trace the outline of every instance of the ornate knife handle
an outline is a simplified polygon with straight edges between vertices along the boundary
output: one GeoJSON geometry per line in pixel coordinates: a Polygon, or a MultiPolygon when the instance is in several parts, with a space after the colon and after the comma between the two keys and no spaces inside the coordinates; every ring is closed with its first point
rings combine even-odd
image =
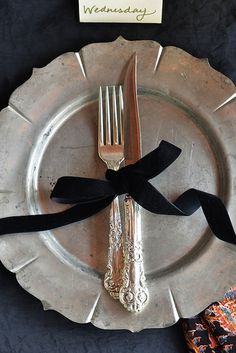
{"type": "Polygon", "coordinates": [[[125,213],[125,233],[123,242],[124,252],[124,258],[123,281],[119,296],[120,301],[128,311],[135,312],[140,312],[148,301],[149,296],[145,281],[142,251],[141,226],[140,210],[139,206],[130,196],[126,196],[124,203],[125,213]]]}
{"type": "Polygon", "coordinates": [[[122,236],[122,232],[120,212],[118,196],[113,201],[110,208],[109,235],[108,261],[107,266],[107,271],[104,278],[104,286],[111,296],[115,299],[119,299],[119,293],[122,282],[123,255],[122,236]]]}

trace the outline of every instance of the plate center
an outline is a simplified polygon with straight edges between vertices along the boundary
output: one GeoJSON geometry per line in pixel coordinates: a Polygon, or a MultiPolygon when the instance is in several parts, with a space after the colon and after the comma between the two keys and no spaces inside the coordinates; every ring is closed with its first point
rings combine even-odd
{"type": "MultiPolygon", "coordinates": [[[[182,154],[170,167],[151,182],[172,202],[182,193],[189,188],[193,187],[219,195],[221,191],[221,181],[216,154],[211,149],[208,134],[204,129],[204,119],[195,115],[185,107],[173,100],[158,93],[140,91],[139,100],[143,155],[156,148],[163,139],[176,145],[182,149],[182,154]]],[[[50,213],[64,210],[67,206],[58,204],[50,200],[49,196],[57,179],[62,176],[78,176],[103,179],[106,168],[104,163],[99,158],[97,152],[97,102],[91,98],[84,104],[75,102],[62,112],[58,113],[53,122],[49,122],[39,143],[41,147],[34,154],[34,167],[37,171],[34,182],[36,192],[32,206],[35,212],[50,213]]],[[[174,270],[180,261],[188,261],[204,244],[208,238],[208,227],[204,217],[200,210],[190,217],[183,217],[156,215],[142,209],[142,230],[144,249],[145,268],[147,275],[151,276],[167,270],[174,270]]],[[[45,233],[43,237],[47,244],[54,253],[64,261],[99,276],[106,271],[109,226],[108,228],[109,207],[98,214],[86,220],[45,233]]]]}

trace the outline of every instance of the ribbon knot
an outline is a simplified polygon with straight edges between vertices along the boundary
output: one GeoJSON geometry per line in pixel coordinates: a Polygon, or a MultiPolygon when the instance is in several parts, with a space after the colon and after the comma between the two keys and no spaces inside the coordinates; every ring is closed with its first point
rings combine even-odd
{"type": "Polygon", "coordinates": [[[107,180],[109,180],[112,184],[117,195],[121,195],[126,193],[128,194],[130,193],[132,176],[133,178],[134,174],[134,170],[133,165],[128,165],[130,166],[123,167],[116,171],[109,169],[107,170],[105,175],[107,180]]]}

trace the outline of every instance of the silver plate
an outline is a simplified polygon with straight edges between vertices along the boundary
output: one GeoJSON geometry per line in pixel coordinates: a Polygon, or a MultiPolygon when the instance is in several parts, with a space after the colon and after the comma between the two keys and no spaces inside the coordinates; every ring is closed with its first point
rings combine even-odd
{"type": "MultiPolygon", "coordinates": [[[[6,216],[55,212],[66,208],[51,201],[49,195],[59,176],[68,175],[104,178],[105,167],[97,155],[97,94],[99,85],[122,84],[124,66],[135,51],[138,57],[138,90],[142,133],[143,155],[152,150],[164,139],[182,148],[183,152],[176,162],[154,180],[153,184],[171,200],[191,186],[221,196],[235,224],[236,206],[235,190],[236,186],[236,91],[232,81],[210,67],[207,60],[199,60],[175,47],[162,48],[158,43],[151,41],[138,41],[130,42],[119,37],[115,42],[88,45],[78,53],[67,53],[57,58],[44,68],[34,70],[31,78],[15,91],[10,99],[8,107],[1,112],[0,127],[0,157],[1,167],[0,190],[0,217],[6,216]]],[[[227,289],[236,283],[236,248],[217,239],[211,234],[201,210],[190,217],[158,216],[142,210],[142,222],[145,268],[150,297],[149,303],[141,314],[128,313],[119,302],[112,299],[102,286],[107,259],[108,225],[108,208],[99,214],[81,222],[48,232],[2,236],[0,240],[0,259],[7,268],[15,274],[22,287],[42,301],[45,310],[54,309],[73,321],[81,323],[92,322],[95,326],[105,329],[126,329],[137,331],[147,328],[158,328],[172,325],[181,317],[191,317],[222,296],[227,289]]]]}

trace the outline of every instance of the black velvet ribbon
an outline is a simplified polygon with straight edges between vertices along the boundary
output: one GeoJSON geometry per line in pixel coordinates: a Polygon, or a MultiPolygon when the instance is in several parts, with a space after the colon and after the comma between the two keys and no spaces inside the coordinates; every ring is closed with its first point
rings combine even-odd
{"type": "Polygon", "coordinates": [[[0,234],[6,234],[47,230],[59,227],[88,218],[108,206],[117,195],[128,194],[140,205],[147,210],[153,213],[157,214],[181,216],[190,216],[200,207],[202,207],[203,212],[212,231],[218,238],[229,243],[236,244],[236,236],[227,211],[222,201],[217,197],[211,194],[195,189],[189,189],[181,195],[172,203],[165,198],[149,181],[162,172],[171,164],[175,161],[181,152],[179,148],[163,140],[157,148],[132,165],[127,166],[115,171],[108,169],[106,172],[106,180],[102,180],[77,177],[63,177],[59,178],[50,197],[57,202],[74,205],[62,212],[52,214],[9,217],[0,219],[0,234]]]}

